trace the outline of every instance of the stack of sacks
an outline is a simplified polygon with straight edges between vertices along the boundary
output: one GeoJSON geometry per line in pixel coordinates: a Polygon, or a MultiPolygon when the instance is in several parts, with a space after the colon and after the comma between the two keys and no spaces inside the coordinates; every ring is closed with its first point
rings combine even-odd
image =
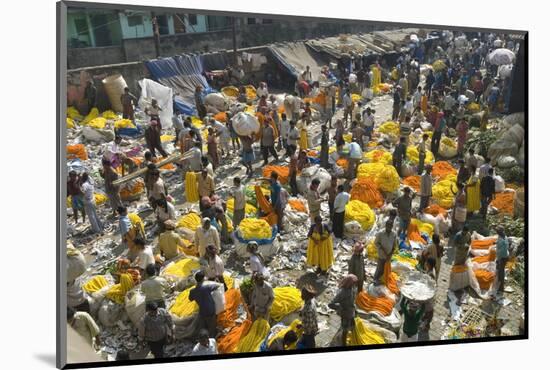
{"type": "MultiPolygon", "coordinates": [[[[489,290],[495,281],[496,274],[495,271],[495,266],[490,262],[486,264],[483,262],[473,260],[477,263],[473,267],[473,271],[481,290],[489,290]],[[485,265],[480,266],[481,262],[485,265]]],[[[496,248],[497,237],[488,237],[486,238],[480,238],[476,240],[472,240],[471,244],[472,254],[477,254],[481,256],[485,255],[487,260],[491,259],[491,250],[496,248]]],[[[494,252],[495,257],[496,259],[496,249],[494,252]]]]}

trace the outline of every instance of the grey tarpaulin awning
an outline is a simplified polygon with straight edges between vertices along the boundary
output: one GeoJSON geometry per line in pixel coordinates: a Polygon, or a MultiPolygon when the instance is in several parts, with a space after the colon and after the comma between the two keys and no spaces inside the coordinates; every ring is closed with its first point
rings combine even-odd
{"type": "Polygon", "coordinates": [[[306,66],[309,66],[312,74],[312,79],[316,81],[321,73],[321,69],[324,64],[319,57],[314,55],[315,52],[309,49],[304,42],[291,42],[287,43],[270,45],[268,48],[277,60],[289,70],[294,77],[298,77],[298,75],[306,69],[306,66]]]}

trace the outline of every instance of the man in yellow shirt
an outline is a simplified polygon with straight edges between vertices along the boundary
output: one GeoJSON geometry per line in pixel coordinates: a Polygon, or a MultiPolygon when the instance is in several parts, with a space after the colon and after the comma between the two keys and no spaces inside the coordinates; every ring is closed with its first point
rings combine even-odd
{"type": "Polygon", "coordinates": [[[159,235],[158,249],[161,255],[167,260],[173,259],[179,255],[178,247],[185,247],[183,240],[175,230],[176,226],[175,222],[171,220],[168,220],[164,222],[165,229],[166,231],[159,235]]]}
{"type": "Polygon", "coordinates": [[[214,193],[215,188],[214,183],[212,176],[208,175],[208,174],[207,170],[203,168],[200,175],[197,178],[199,195],[201,199],[203,197],[208,197],[210,198],[214,193]]]}

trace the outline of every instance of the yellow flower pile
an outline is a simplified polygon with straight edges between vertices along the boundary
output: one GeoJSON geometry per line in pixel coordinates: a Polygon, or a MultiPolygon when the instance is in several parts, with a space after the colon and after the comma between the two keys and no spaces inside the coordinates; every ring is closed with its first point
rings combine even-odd
{"type": "Polygon", "coordinates": [[[119,118],[119,117],[116,113],[111,110],[107,110],[102,113],[102,117],[109,120],[115,120],[119,118]]]}
{"type": "Polygon", "coordinates": [[[279,321],[289,314],[298,310],[303,306],[303,301],[301,297],[301,291],[294,287],[286,286],[288,287],[277,287],[273,289],[274,293],[274,301],[270,313],[271,318],[276,321],[279,321]]]}
{"type": "MultiPolygon", "coordinates": [[[[417,165],[419,164],[419,155],[418,148],[415,146],[408,146],[407,149],[406,153],[407,159],[408,159],[412,162],[417,165]]],[[[426,154],[424,162],[426,166],[426,164],[430,164],[434,162],[434,157],[432,152],[428,150],[426,150],[426,154]]]]}
{"type": "Polygon", "coordinates": [[[264,341],[270,330],[270,326],[267,320],[260,318],[259,317],[252,325],[246,336],[243,337],[239,342],[235,353],[258,352],[262,342],[264,341]]]}
{"type": "Polygon", "coordinates": [[[393,164],[392,163],[392,154],[389,152],[384,150],[378,149],[374,149],[376,150],[369,151],[365,153],[364,154],[364,158],[365,158],[371,163],[381,163],[389,165],[393,164]]]}
{"type": "Polygon", "coordinates": [[[186,228],[192,231],[194,231],[201,226],[201,219],[199,215],[197,213],[191,212],[186,215],[182,216],[178,221],[177,226],[179,228],[186,228]]]}
{"type": "Polygon", "coordinates": [[[358,200],[351,200],[345,207],[345,222],[356,221],[360,224],[363,230],[366,231],[370,229],[373,225],[375,221],[376,217],[374,211],[365,203],[358,200]]]}
{"type": "Polygon", "coordinates": [[[250,218],[246,218],[241,221],[239,228],[239,232],[242,238],[246,240],[259,239],[270,239],[272,235],[272,230],[269,224],[264,219],[250,218]]]}
{"type": "Polygon", "coordinates": [[[192,315],[198,313],[199,308],[198,304],[194,301],[189,301],[189,294],[191,290],[195,287],[193,286],[188,288],[178,295],[172,306],[169,308],[169,312],[176,316],[180,318],[187,317],[192,315]]]}
{"type": "Polygon", "coordinates": [[[433,185],[432,190],[432,197],[437,204],[444,208],[448,209],[452,207],[454,203],[454,197],[458,190],[456,186],[456,175],[449,175],[443,180],[433,185]]]}
{"type": "Polygon", "coordinates": [[[186,200],[189,202],[194,203],[199,201],[199,194],[198,189],[197,176],[195,172],[189,171],[187,173],[186,171],[185,182],[185,188],[186,200]]]}
{"type": "Polygon", "coordinates": [[[131,120],[127,119],[120,119],[116,121],[115,121],[114,125],[115,129],[128,128],[134,128],[136,127],[131,120]]]}

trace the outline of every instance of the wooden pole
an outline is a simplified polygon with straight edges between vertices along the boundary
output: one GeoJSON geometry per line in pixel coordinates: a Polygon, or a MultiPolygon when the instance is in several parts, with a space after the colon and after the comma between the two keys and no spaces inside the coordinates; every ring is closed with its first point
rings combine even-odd
{"type": "MultiPolygon", "coordinates": [[[[180,153],[181,152],[174,153],[160,161],[156,163],[154,163],[157,168],[159,168],[167,164],[180,160],[186,159],[190,156],[191,152],[189,151],[184,154],[180,153]]],[[[147,171],[147,168],[143,168],[138,170],[120,178],[114,181],[112,185],[117,186],[127,182],[144,175],[147,171]]]]}

